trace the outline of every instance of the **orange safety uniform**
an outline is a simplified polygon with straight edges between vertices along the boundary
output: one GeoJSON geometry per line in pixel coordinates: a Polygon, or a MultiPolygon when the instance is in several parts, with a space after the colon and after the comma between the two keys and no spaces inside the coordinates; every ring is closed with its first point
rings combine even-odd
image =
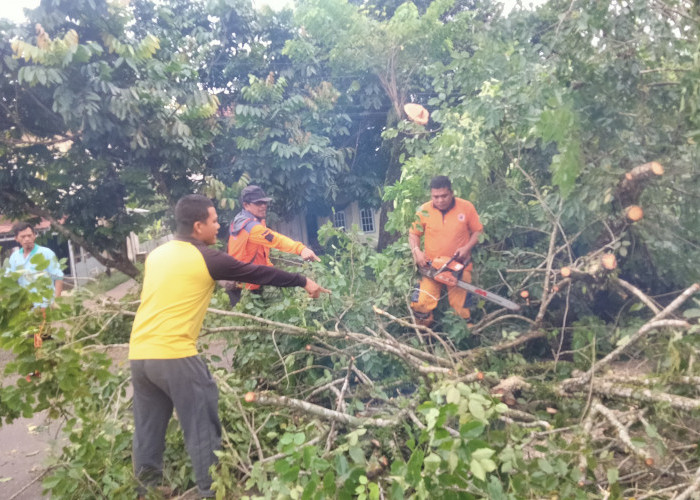
{"type": "MultiPolygon", "coordinates": [[[[431,260],[441,256],[452,257],[459,248],[467,244],[473,233],[483,230],[477,211],[471,202],[455,197],[453,205],[444,213],[433,206],[432,201],[423,204],[417,212],[418,219],[410,229],[411,233],[420,236],[424,236],[424,244],[426,260],[431,260]]],[[[421,323],[430,324],[433,318],[432,312],[437,306],[444,285],[424,276],[421,281],[419,287],[415,289],[411,302],[411,307],[415,313],[416,317],[421,323]]],[[[456,286],[447,288],[449,303],[459,316],[466,319],[470,317],[470,311],[466,305],[467,291],[456,286]]],[[[461,280],[470,283],[471,279],[472,263],[464,268],[461,280]]]]}
{"type": "MultiPolygon", "coordinates": [[[[303,243],[295,241],[266,227],[265,220],[260,220],[244,209],[235,218],[230,227],[230,235],[228,245],[228,254],[242,262],[273,267],[269,255],[271,247],[284,252],[300,255],[305,246],[303,243]]],[[[244,287],[250,290],[259,289],[260,285],[247,283],[244,287]]]]}

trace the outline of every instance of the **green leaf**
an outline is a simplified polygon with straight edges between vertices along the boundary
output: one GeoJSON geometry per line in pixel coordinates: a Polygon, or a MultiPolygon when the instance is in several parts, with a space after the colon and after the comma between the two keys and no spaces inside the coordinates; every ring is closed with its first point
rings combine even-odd
{"type": "Polygon", "coordinates": [[[496,463],[493,460],[489,459],[483,459],[479,461],[486,472],[490,472],[494,471],[497,467],[496,463]]]}
{"type": "Polygon", "coordinates": [[[481,448],[476,450],[471,454],[472,458],[479,460],[491,458],[495,453],[495,450],[488,448],[481,448]]]}
{"type": "Polygon", "coordinates": [[[484,469],[478,460],[473,459],[470,463],[470,470],[475,477],[483,481],[485,480],[486,474],[484,469]]]}
{"type": "Polygon", "coordinates": [[[335,475],[333,471],[329,470],[325,475],[323,479],[323,490],[326,495],[335,495],[337,489],[335,481],[335,475]]]}
{"type": "Polygon", "coordinates": [[[407,464],[406,481],[411,485],[415,485],[419,480],[424,457],[424,452],[420,449],[416,449],[412,454],[407,464]]]}
{"type": "Polygon", "coordinates": [[[349,448],[348,452],[351,458],[355,463],[360,464],[365,464],[365,456],[364,452],[361,447],[357,446],[349,448]]]}
{"type": "Polygon", "coordinates": [[[650,425],[645,425],[645,431],[648,436],[652,438],[661,439],[661,437],[658,432],[656,426],[652,424],[648,424],[650,425]]]}
{"type": "Polygon", "coordinates": [[[684,311],[683,314],[684,317],[689,319],[698,318],[700,317],[700,308],[692,308],[684,311]]]}
{"type": "Polygon", "coordinates": [[[449,453],[447,461],[448,467],[449,472],[452,473],[455,471],[459,463],[459,457],[457,453],[453,451],[449,453]]]}
{"type": "Polygon", "coordinates": [[[461,398],[461,396],[460,392],[455,386],[451,387],[447,390],[446,399],[447,403],[449,403],[458,404],[461,398]]]}
{"type": "Polygon", "coordinates": [[[484,408],[480,403],[473,399],[470,399],[468,406],[469,412],[476,418],[480,420],[485,420],[485,413],[484,408]]]}
{"type": "Polygon", "coordinates": [[[485,429],[485,427],[482,422],[476,421],[470,421],[460,427],[460,435],[465,439],[473,439],[478,437],[482,435],[485,429]]]}
{"type": "Polygon", "coordinates": [[[539,458],[537,461],[538,466],[541,470],[547,474],[553,474],[554,470],[552,466],[549,462],[549,461],[544,458],[539,458]]]}
{"type": "Polygon", "coordinates": [[[508,498],[503,490],[503,486],[497,477],[491,476],[487,488],[488,494],[487,496],[489,500],[506,500],[508,498]]]}
{"type": "Polygon", "coordinates": [[[496,412],[499,413],[506,413],[509,409],[507,405],[505,403],[499,402],[493,407],[496,412]]]}
{"type": "Polygon", "coordinates": [[[440,414],[439,410],[435,408],[430,408],[425,414],[428,429],[433,429],[436,423],[436,421],[440,414]]]}
{"type": "Polygon", "coordinates": [[[380,498],[380,491],[379,487],[377,483],[372,482],[368,485],[369,495],[369,499],[372,500],[379,500],[380,498]]]}
{"type": "Polygon", "coordinates": [[[630,340],[630,336],[629,334],[620,338],[616,343],[616,347],[620,347],[626,345],[630,340]]]}
{"type": "Polygon", "coordinates": [[[609,484],[612,485],[618,482],[619,476],[619,472],[617,468],[616,467],[612,467],[607,469],[607,479],[609,484]]]}
{"type": "Polygon", "coordinates": [[[435,453],[430,453],[424,460],[424,466],[426,473],[432,474],[437,471],[441,462],[441,458],[435,453]]]}

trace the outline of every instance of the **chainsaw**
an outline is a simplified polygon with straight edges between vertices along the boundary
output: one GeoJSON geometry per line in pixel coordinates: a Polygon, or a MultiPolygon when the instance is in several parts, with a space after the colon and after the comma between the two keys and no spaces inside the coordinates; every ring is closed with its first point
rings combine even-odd
{"type": "Polygon", "coordinates": [[[521,309],[519,305],[505,298],[461,280],[459,278],[466,265],[456,261],[456,255],[451,258],[445,257],[438,257],[433,260],[428,262],[428,266],[419,268],[420,273],[440,283],[450,286],[456,286],[464,289],[484,299],[499,305],[512,311],[517,311],[521,309]]]}

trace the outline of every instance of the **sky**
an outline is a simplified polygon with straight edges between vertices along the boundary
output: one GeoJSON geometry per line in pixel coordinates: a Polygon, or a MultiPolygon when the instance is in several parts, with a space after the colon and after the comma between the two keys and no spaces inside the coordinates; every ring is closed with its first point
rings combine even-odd
{"type": "MultiPolygon", "coordinates": [[[[8,18],[17,23],[21,23],[24,19],[23,8],[36,8],[41,0],[0,0],[0,18],[8,18]]],[[[252,0],[254,5],[258,7],[265,5],[270,5],[273,9],[279,7],[283,6],[291,2],[291,0],[252,0]]]]}
{"type": "MultiPolygon", "coordinates": [[[[23,8],[34,8],[38,5],[40,0],[0,0],[0,18],[8,18],[20,24],[24,19],[23,8]]],[[[258,7],[265,5],[270,5],[274,10],[292,2],[292,0],[252,0],[254,5],[258,7]]],[[[506,6],[508,12],[516,0],[502,0],[506,6]]],[[[531,3],[538,4],[543,3],[544,0],[524,0],[522,3],[526,5],[531,3]]]]}
{"type": "Polygon", "coordinates": [[[24,21],[23,8],[35,8],[39,5],[39,0],[5,0],[0,3],[0,17],[4,18],[8,18],[16,22],[24,21]]]}

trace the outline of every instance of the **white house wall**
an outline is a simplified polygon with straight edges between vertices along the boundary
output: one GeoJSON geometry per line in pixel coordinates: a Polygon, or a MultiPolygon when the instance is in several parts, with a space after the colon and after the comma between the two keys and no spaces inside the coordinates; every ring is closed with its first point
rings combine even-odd
{"type": "MultiPolygon", "coordinates": [[[[342,210],[345,214],[346,230],[350,230],[353,226],[357,226],[360,233],[368,242],[370,241],[376,245],[378,238],[378,231],[380,215],[381,211],[378,209],[373,209],[374,223],[374,231],[370,232],[363,232],[362,229],[360,213],[361,209],[358,202],[352,202],[342,210]]],[[[330,221],[332,222],[332,217],[317,217],[319,227],[330,221]]]]}

